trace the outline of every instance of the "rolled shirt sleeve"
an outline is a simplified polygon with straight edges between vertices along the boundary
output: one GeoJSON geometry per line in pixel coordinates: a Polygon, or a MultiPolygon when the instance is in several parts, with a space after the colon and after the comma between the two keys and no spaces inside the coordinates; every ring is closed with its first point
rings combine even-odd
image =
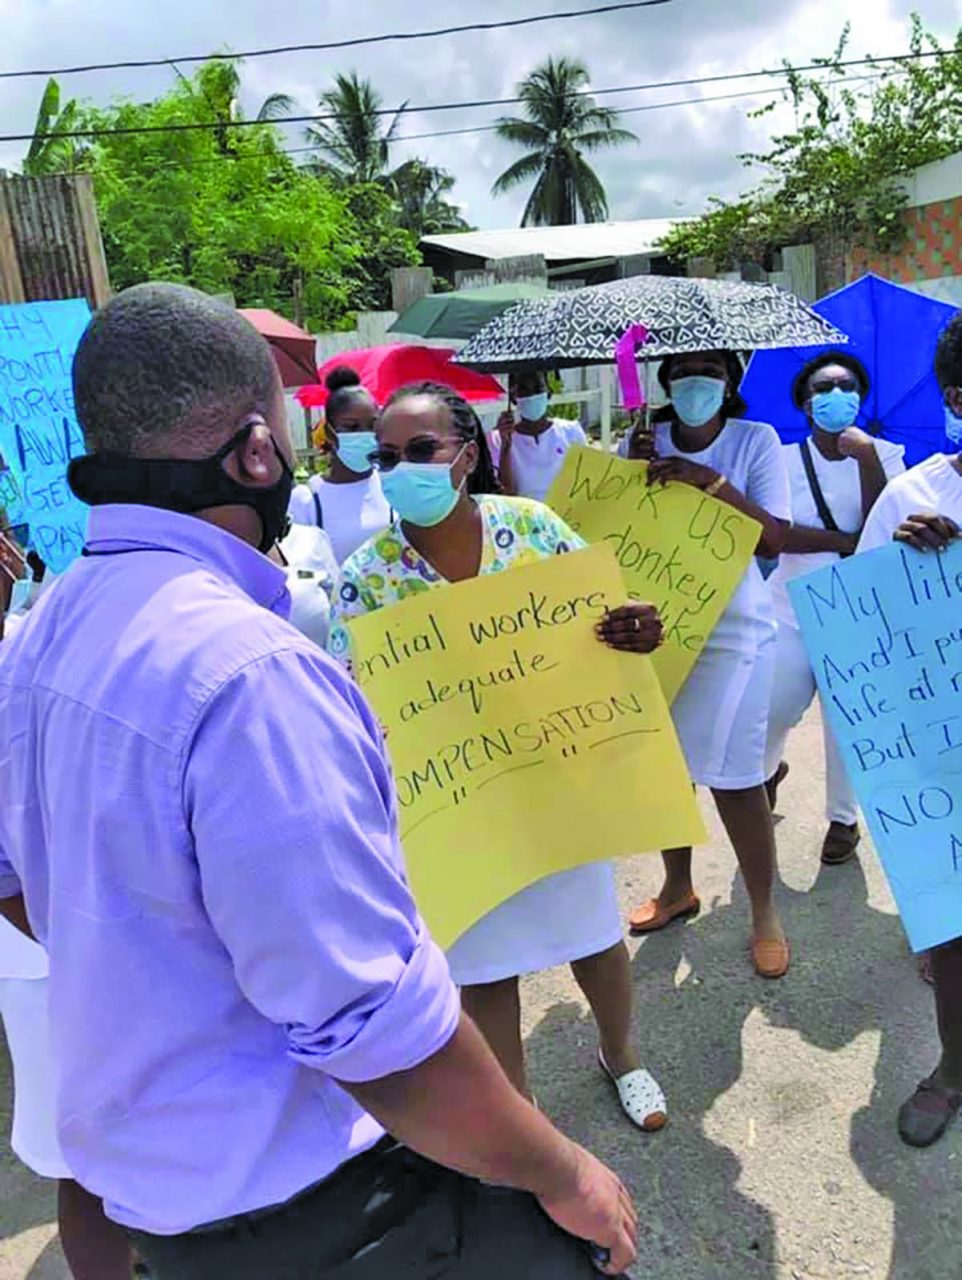
{"type": "Polygon", "coordinates": [[[349,677],[324,655],[294,649],[254,661],[213,695],[192,740],[183,775],[182,800],[193,837],[206,910],[232,961],[237,981],[248,1000],[266,1017],[285,1028],[290,1054],[297,1062],[343,1081],[367,1082],[420,1064],[446,1045],[458,1025],[459,1001],[444,957],[426,931],[407,886],[397,834],[392,783],[377,724],[349,677]]]}

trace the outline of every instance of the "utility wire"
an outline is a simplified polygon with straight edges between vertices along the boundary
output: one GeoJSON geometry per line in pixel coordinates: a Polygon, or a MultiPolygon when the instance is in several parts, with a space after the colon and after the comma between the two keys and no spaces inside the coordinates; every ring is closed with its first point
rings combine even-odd
{"type": "MultiPolygon", "coordinates": [[[[597,97],[630,92],[640,92],[787,75],[816,70],[844,69],[866,66],[880,67],[887,63],[902,63],[927,58],[952,56],[956,50],[933,50],[854,59],[833,63],[823,60],[800,66],[753,71],[575,91],[570,97],[597,97]]],[[[62,139],[218,130],[229,128],[263,127],[266,122],[257,120],[190,122],[164,125],[118,126],[109,128],[0,135],[0,143],[62,139]]],[[[519,96],[376,109],[365,114],[372,116],[395,116],[401,111],[418,114],[515,105],[525,100],[519,96]]],[[[275,125],[320,123],[344,118],[342,114],[335,112],[279,117],[267,123],[275,125]]]]}
{"type": "MultiPolygon", "coordinates": [[[[175,161],[158,161],[153,171],[172,170],[188,170],[226,163],[236,164],[262,160],[278,155],[291,156],[317,154],[319,148],[315,145],[290,148],[278,148],[269,152],[230,153],[199,160],[175,161]]],[[[665,109],[729,101],[751,97],[766,96],[784,89],[783,85],[773,85],[757,89],[704,97],[681,99],[618,109],[621,116],[665,109]]],[[[496,123],[415,134],[398,135],[392,142],[398,143],[495,132],[498,127],[496,123]]],[[[865,83],[879,77],[853,76],[822,83],[835,85],[840,84],[865,83]]]]}
{"type": "Polygon", "coordinates": [[[184,63],[202,63],[217,57],[246,59],[275,56],[290,53],[336,50],[401,41],[413,41],[474,32],[523,27],[536,24],[659,6],[672,2],[672,0],[631,0],[626,2],[560,12],[540,14],[495,22],[477,23],[411,32],[398,32],[319,43],[309,43],[249,50],[238,53],[191,55],[169,58],[130,60],[55,68],[0,71],[0,79],[59,76],[107,70],[138,69],[164,66],[173,61],[184,63]]]}

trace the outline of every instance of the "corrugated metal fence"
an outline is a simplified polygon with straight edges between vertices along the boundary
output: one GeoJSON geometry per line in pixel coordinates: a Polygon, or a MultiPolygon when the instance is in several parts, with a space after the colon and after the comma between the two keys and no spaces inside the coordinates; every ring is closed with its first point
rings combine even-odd
{"type": "Polygon", "coordinates": [[[112,296],[90,174],[34,177],[12,175],[0,177],[0,302],[8,303],[86,297],[93,308],[101,306],[112,296]]]}

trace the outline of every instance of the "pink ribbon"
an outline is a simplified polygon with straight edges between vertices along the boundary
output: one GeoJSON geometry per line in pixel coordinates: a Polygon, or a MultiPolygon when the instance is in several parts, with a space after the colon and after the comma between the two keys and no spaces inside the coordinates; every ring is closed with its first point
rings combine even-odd
{"type": "Polygon", "coordinates": [[[615,360],[618,371],[624,407],[631,410],[642,408],[646,403],[640,380],[635,352],[649,340],[649,331],[642,324],[632,324],[619,340],[615,349],[615,360]]]}

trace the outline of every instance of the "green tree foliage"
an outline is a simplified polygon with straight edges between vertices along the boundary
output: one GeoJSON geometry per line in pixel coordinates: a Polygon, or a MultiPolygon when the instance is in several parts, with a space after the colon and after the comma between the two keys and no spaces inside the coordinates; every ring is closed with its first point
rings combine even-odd
{"type": "MultiPolygon", "coordinates": [[[[850,40],[847,26],[833,54],[820,60],[815,74],[801,75],[788,61],[784,95],[795,111],[795,128],[773,138],[770,151],[741,157],[746,163],[766,166],[769,175],[758,188],[733,203],[715,200],[705,216],[676,228],[662,241],[662,249],[672,257],[709,256],[723,269],[748,261],[764,262],[773,250],[792,243],[827,242],[844,251],[858,245],[885,250],[898,249],[905,233],[902,218],[906,197],[898,180],[911,170],[962,149],[962,29],[951,47],[944,49],[916,15],[911,20],[911,57],[876,63],[853,85],[851,69],[842,66],[850,40]]],[[[776,109],[777,100],[751,115],[764,118],[776,109]]]]}
{"type": "MultiPolygon", "coordinates": [[[[182,75],[167,93],[150,103],[119,102],[105,109],[73,104],[72,128],[93,131],[71,164],[92,172],[112,284],[119,289],[151,278],[179,281],[216,294],[231,294],[240,306],[266,306],[292,318],[296,280],[302,283],[305,324],[316,329],[350,325],[353,311],[390,306],[390,269],[419,262],[414,237],[398,225],[392,200],[384,190],[341,186],[298,166],[282,151],[280,135],[267,120],[290,105],[274,97],[261,107],[262,126],[236,129],[238,80],[235,62],[214,58],[189,79],[182,75]],[[165,131],[164,126],[216,121],[215,129],[165,131]],[[124,133],[118,130],[148,127],[158,132],[124,133]]],[[[45,163],[44,172],[60,171],[62,160],[53,148],[58,141],[37,139],[31,148],[32,164],[45,163]]],[[[55,120],[60,101],[48,93],[41,116],[55,120]]],[[[49,123],[37,133],[54,131],[49,123]]]]}
{"type": "Polygon", "coordinates": [[[586,222],[604,221],[608,215],[607,195],[600,180],[584,154],[637,141],[635,134],[618,126],[619,112],[599,105],[586,92],[590,77],[586,65],[580,61],[563,57],[546,61],[521,82],[516,90],[522,101],[523,117],[501,118],[497,123],[498,136],[525,149],[526,153],[503,173],[492,187],[495,195],[504,194],[530,182],[534,184],[522,217],[522,225],[570,225],[581,219],[586,222]]]}
{"type": "Polygon", "coordinates": [[[412,158],[395,168],[387,178],[386,187],[396,205],[399,224],[414,235],[417,240],[426,235],[465,231],[471,229],[457,207],[447,199],[456,184],[453,175],[418,158],[412,158]]]}

